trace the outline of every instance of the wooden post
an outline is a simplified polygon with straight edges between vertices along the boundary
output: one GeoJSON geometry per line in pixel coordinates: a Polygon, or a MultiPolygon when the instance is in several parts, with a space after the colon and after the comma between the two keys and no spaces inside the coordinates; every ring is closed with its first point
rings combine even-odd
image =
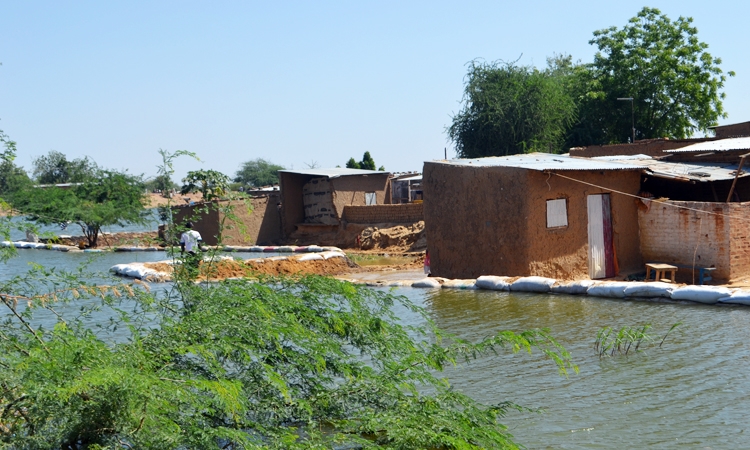
{"type": "Polygon", "coordinates": [[[726,203],[730,203],[731,197],[734,191],[737,180],[741,172],[746,157],[750,155],[750,153],[746,154],[745,154],[740,157],[740,161],[735,177],[732,184],[727,198],[726,203]]]}

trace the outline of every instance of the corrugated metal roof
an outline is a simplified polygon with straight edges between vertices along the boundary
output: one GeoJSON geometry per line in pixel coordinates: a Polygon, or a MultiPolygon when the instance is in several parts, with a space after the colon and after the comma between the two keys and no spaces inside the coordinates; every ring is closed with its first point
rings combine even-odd
{"type": "Polygon", "coordinates": [[[414,175],[416,176],[401,178],[396,179],[393,181],[418,181],[423,179],[422,175],[414,175]]]}
{"type": "Polygon", "coordinates": [[[491,157],[472,159],[439,160],[431,162],[452,165],[486,167],[513,167],[539,171],[558,170],[639,170],[639,167],[618,162],[599,160],[544,153],[531,153],[498,157],[491,157]]]}
{"type": "Polygon", "coordinates": [[[729,138],[703,142],[690,145],[681,148],[664,151],[668,153],[693,152],[725,151],[740,150],[750,150],[750,137],[739,137],[737,138],[729,138]]]}
{"type": "Polygon", "coordinates": [[[389,172],[344,168],[331,168],[329,169],[315,169],[293,170],[280,170],[279,172],[326,177],[331,178],[335,178],[343,176],[364,175],[378,174],[379,175],[389,175],[389,172]]]}
{"type": "MultiPolygon", "coordinates": [[[[626,164],[633,165],[645,170],[649,174],[657,177],[674,179],[686,181],[698,181],[705,182],[710,181],[729,180],[733,179],[738,168],[738,164],[718,163],[687,163],[667,162],[652,158],[646,155],[622,155],[618,156],[598,157],[594,159],[606,159],[610,161],[616,161],[626,164]]],[[[740,178],[750,175],[744,169],[740,175],[740,178]]]]}

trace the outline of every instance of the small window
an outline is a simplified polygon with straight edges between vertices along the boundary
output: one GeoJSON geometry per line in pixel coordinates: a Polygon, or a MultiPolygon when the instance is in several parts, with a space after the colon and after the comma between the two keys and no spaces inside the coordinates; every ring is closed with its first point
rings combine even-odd
{"type": "Polygon", "coordinates": [[[547,200],[547,228],[568,227],[567,214],[567,203],[566,199],[556,199],[552,200],[547,200]]]}
{"type": "Polygon", "coordinates": [[[376,205],[377,203],[377,197],[375,192],[367,192],[366,194],[365,192],[366,205],[376,205]]]}

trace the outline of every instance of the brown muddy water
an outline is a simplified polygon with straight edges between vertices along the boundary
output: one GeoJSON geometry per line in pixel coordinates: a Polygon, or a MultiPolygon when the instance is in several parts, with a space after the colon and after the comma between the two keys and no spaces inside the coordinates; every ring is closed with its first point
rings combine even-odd
{"type": "MultiPolygon", "coordinates": [[[[750,448],[749,416],[750,412],[750,307],[619,300],[559,295],[545,295],[488,291],[428,290],[397,288],[394,293],[404,295],[425,308],[438,326],[465,339],[477,340],[502,330],[520,331],[532,328],[547,328],[571,353],[581,372],[564,377],[559,375],[553,363],[538,353],[488,355],[445,372],[453,387],[487,404],[510,401],[541,412],[511,412],[503,421],[519,443],[531,449],[659,448],[664,449],[701,448],[707,449],[750,448]],[[655,347],[633,354],[600,359],[593,348],[598,330],[606,326],[617,328],[651,323],[653,336],[660,336],[678,321],[683,323],[669,335],[662,348],[655,347]]],[[[164,259],[164,252],[142,253],[69,254],[42,250],[19,250],[19,256],[0,267],[0,280],[26,272],[29,261],[50,266],[71,268],[94,257],[88,269],[102,277],[113,264],[164,259]]],[[[418,324],[420,319],[407,311],[397,311],[405,324],[418,324]]]]}

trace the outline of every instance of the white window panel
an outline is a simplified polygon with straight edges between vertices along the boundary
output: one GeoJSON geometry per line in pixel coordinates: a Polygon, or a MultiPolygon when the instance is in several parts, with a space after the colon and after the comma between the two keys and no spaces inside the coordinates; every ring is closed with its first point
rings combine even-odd
{"type": "Polygon", "coordinates": [[[366,194],[365,192],[366,201],[366,205],[376,205],[377,203],[377,197],[375,192],[367,192],[366,194]]]}
{"type": "Polygon", "coordinates": [[[567,203],[566,199],[547,200],[547,228],[564,227],[568,226],[567,215],[567,203]]]}

